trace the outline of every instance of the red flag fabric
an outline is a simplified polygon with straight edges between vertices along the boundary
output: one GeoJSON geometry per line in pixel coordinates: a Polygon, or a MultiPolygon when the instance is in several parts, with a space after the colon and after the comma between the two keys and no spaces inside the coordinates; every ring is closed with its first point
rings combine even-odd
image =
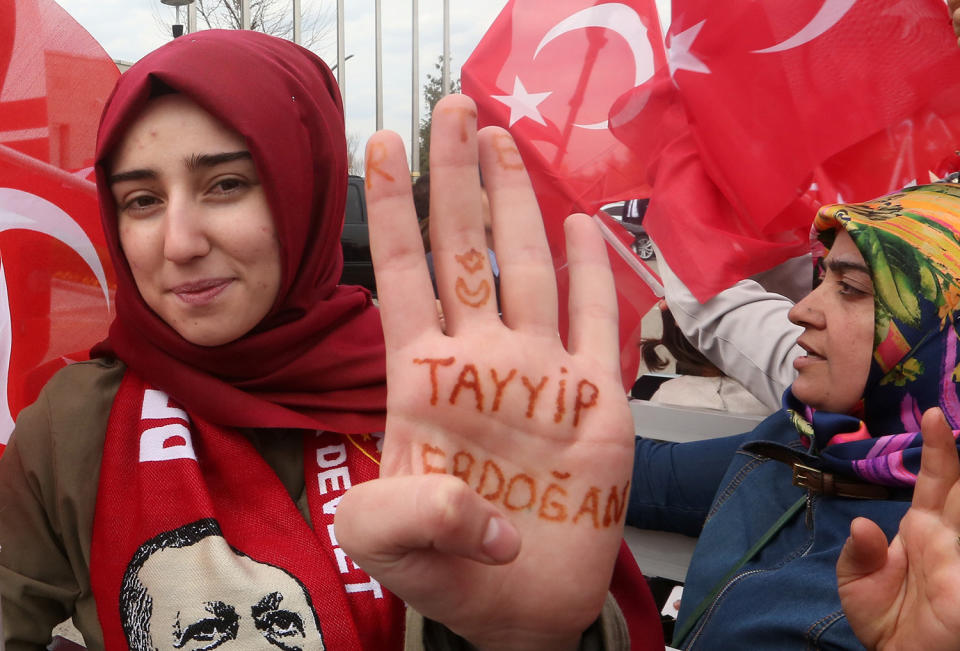
{"type": "MultiPolygon", "coordinates": [[[[531,177],[544,219],[558,277],[563,306],[568,285],[562,223],[571,212],[594,214],[605,202],[649,196],[644,167],[635,161],[628,146],[612,135],[607,121],[611,105],[624,93],[652,78],[665,64],[661,35],[653,0],[632,0],[628,2],[597,2],[593,0],[556,0],[548,4],[531,0],[513,0],[508,3],[461,70],[462,89],[478,103],[480,125],[501,125],[512,132],[531,177]]],[[[622,370],[625,387],[633,384],[639,362],[640,321],[657,298],[635,269],[645,267],[630,251],[609,249],[618,289],[621,327],[622,370]]]]}
{"type": "Polygon", "coordinates": [[[617,102],[611,122],[616,132],[646,164],[654,190],[645,225],[667,260],[697,297],[704,300],[740,279],[806,252],[810,222],[817,203],[867,199],[917,181],[927,182],[929,172],[957,147],[960,133],[960,81],[948,72],[960,69],[960,56],[942,0],[840,0],[763,3],[718,3],[711,0],[673,0],[673,22],[667,39],[668,75],[645,83],[617,102]],[[672,114],[665,129],[659,117],[665,112],[672,114]]]}
{"type": "Polygon", "coordinates": [[[33,401],[47,379],[61,366],[87,357],[87,348],[105,337],[111,314],[113,278],[101,230],[95,185],[86,178],[92,170],[96,131],[101,110],[120,72],[92,37],[52,0],[16,0],[0,4],[0,263],[0,453],[6,444],[20,409],[33,401]]]}

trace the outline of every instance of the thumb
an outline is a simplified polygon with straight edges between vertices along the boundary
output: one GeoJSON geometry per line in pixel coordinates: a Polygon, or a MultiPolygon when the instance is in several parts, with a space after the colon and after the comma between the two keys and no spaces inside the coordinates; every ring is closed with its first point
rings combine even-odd
{"type": "Polygon", "coordinates": [[[340,545],[354,561],[374,576],[380,568],[391,570],[408,556],[421,552],[436,552],[470,559],[487,564],[501,564],[513,560],[520,551],[520,535],[510,522],[488,501],[484,499],[458,478],[441,473],[417,476],[402,476],[377,479],[354,486],[344,496],[337,508],[335,519],[335,534],[340,545]]]}
{"type": "Polygon", "coordinates": [[[841,550],[836,569],[839,587],[842,587],[848,583],[880,570],[886,563],[887,559],[888,543],[886,537],[880,527],[867,518],[860,517],[853,520],[849,537],[841,550]]]}

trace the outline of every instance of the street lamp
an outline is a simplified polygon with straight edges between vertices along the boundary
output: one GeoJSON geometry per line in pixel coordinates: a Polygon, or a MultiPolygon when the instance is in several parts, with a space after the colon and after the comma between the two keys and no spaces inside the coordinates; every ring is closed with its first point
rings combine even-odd
{"type": "MultiPolygon", "coordinates": [[[[355,56],[352,52],[351,54],[345,56],[343,60],[345,62],[354,57],[355,56]]],[[[332,72],[337,70],[338,66],[338,63],[334,63],[330,68],[332,72]]]]}
{"type": "Polygon", "coordinates": [[[191,20],[192,14],[195,9],[192,5],[195,0],[160,0],[162,4],[176,7],[177,16],[176,19],[177,23],[172,26],[173,38],[180,37],[183,33],[183,26],[180,22],[180,6],[189,6],[188,19],[188,33],[195,30],[195,19],[191,20]]]}

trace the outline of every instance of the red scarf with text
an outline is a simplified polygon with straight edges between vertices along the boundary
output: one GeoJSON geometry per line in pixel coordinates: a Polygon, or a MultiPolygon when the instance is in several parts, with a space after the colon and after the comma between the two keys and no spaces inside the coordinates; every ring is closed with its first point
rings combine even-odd
{"type": "Polygon", "coordinates": [[[208,648],[232,641],[235,648],[328,649],[401,649],[403,644],[404,605],[348,559],[337,544],[333,524],[336,506],[349,486],[377,477],[382,434],[347,436],[328,432],[304,435],[304,471],[312,530],[275,473],[247,439],[236,430],[213,425],[182,410],[176,403],[128,370],[115,399],[106,434],[92,545],[91,581],[107,649],[208,648]]]}

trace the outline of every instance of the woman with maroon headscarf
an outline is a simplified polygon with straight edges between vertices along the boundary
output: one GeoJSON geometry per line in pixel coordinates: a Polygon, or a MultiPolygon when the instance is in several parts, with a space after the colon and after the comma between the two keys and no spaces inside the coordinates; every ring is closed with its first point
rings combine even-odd
{"type": "MultiPolygon", "coordinates": [[[[206,31],[178,39],[144,58],[122,77],[104,111],[97,147],[97,178],[104,229],[117,276],[116,319],[90,362],[71,365],[53,377],[35,404],[23,411],[0,466],[0,586],[8,651],[44,648],[53,625],[71,615],[91,649],[323,649],[447,648],[468,641],[490,648],[627,647],[627,626],[662,646],[645,588],[617,604],[606,597],[621,535],[633,430],[617,378],[615,298],[602,244],[589,222],[571,219],[572,328],[569,353],[558,340],[553,272],[533,196],[514,145],[505,131],[476,132],[476,110],[467,98],[451,97],[437,107],[432,163],[436,180],[434,242],[447,331],[441,331],[419,241],[401,145],[394,134],[375,135],[367,152],[371,231],[386,322],[386,346],[378,312],[362,288],[338,286],[347,171],[342,106],[334,78],[316,55],[285,41],[253,32],[206,31]],[[495,213],[504,281],[504,322],[497,315],[479,213],[478,152],[495,213]],[[390,375],[390,419],[384,421],[390,375]]],[[[619,582],[620,597],[637,585],[619,582]]]]}

